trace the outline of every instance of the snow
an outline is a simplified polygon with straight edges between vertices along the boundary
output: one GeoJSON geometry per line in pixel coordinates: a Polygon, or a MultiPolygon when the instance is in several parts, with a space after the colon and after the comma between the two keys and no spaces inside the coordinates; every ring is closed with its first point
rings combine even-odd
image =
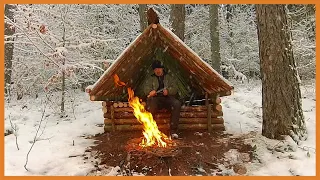
{"type": "MultiPolygon", "coordinates": [[[[43,175],[62,176],[62,175],[73,176],[99,175],[110,176],[121,176],[119,167],[111,167],[106,164],[104,170],[93,173],[89,172],[94,170],[95,160],[90,158],[85,160],[83,156],[87,147],[94,145],[94,141],[85,137],[101,133],[103,133],[103,127],[96,126],[103,123],[101,106],[101,102],[91,102],[87,93],[83,92],[77,92],[75,99],[75,119],[71,112],[67,118],[61,118],[53,112],[52,108],[48,108],[44,115],[48,117],[42,122],[42,127],[46,127],[43,134],[35,144],[29,156],[28,171],[24,169],[25,160],[38,126],[42,113],[41,96],[37,99],[30,99],[11,102],[10,104],[6,104],[5,115],[5,130],[11,129],[9,115],[12,122],[19,127],[18,134],[18,142],[20,150],[16,149],[15,136],[12,134],[5,136],[5,176],[43,175]]],[[[241,136],[245,137],[245,142],[257,147],[255,151],[257,159],[252,162],[246,163],[245,156],[233,149],[225,154],[225,158],[229,160],[232,164],[239,163],[244,163],[247,170],[247,175],[254,176],[267,176],[271,175],[278,176],[289,176],[294,175],[307,176],[314,176],[316,172],[315,165],[316,161],[315,150],[315,83],[301,86],[302,98],[302,103],[308,131],[308,139],[300,145],[296,145],[289,137],[284,141],[271,140],[266,138],[261,135],[262,120],[261,99],[261,82],[251,81],[241,84],[234,82],[235,86],[234,92],[231,96],[221,97],[224,114],[226,133],[230,133],[234,136],[241,136]],[[277,149],[288,150],[283,152],[278,152],[277,149]]],[[[222,164],[218,164],[224,175],[237,175],[233,171],[222,164]]],[[[140,176],[144,174],[133,173],[134,176],[140,176]]]]}
{"type": "Polygon", "coordinates": [[[13,134],[5,136],[5,175],[13,176],[18,175],[64,175],[81,176],[85,175],[94,168],[93,164],[85,163],[82,156],[88,146],[92,145],[93,141],[82,137],[104,132],[102,128],[95,125],[103,123],[101,112],[101,102],[94,102],[88,101],[89,97],[84,92],[78,94],[75,110],[76,119],[73,117],[62,119],[53,113],[51,109],[47,108],[47,112],[45,112],[45,116],[49,116],[42,122],[42,127],[46,127],[40,141],[37,141],[30,153],[27,167],[30,171],[29,172],[24,169],[24,165],[26,160],[26,155],[29,150],[35,135],[42,113],[42,107],[39,98],[30,103],[20,104],[21,102],[12,103],[6,107],[5,113],[6,119],[5,124],[5,129],[10,129],[10,123],[7,117],[10,115],[12,122],[18,125],[19,129],[18,134],[18,142],[20,150],[16,149],[15,138],[13,134]],[[22,105],[27,105],[27,108],[22,109],[22,105]],[[74,157],[69,158],[69,156],[78,156],[74,157]]]}
{"type": "Polygon", "coordinates": [[[315,166],[316,161],[315,152],[315,126],[315,90],[315,83],[301,87],[302,97],[302,104],[308,132],[308,138],[306,141],[302,141],[300,145],[293,152],[289,151],[284,153],[280,152],[273,152],[267,149],[267,147],[277,147],[278,145],[287,146],[295,146],[294,142],[289,137],[283,144],[281,141],[273,140],[266,138],[261,135],[262,123],[261,86],[261,82],[251,82],[250,84],[246,83],[237,87],[232,95],[227,97],[222,97],[222,105],[223,107],[225,124],[227,133],[231,133],[235,136],[240,136],[254,132],[254,135],[247,139],[249,144],[256,145],[258,157],[262,163],[252,163],[247,167],[249,171],[246,175],[261,176],[286,176],[293,175],[292,172],[297,175],[304,176],[315,176],[316,171],[315,166]],[[309,153],[311,157],[307,157],[309,153]]]}

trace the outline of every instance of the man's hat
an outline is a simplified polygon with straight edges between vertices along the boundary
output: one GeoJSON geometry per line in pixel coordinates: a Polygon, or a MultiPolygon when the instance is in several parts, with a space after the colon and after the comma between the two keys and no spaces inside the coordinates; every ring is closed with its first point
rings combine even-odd
{"type": "Polygon", "coordinates": [[[157,68],[164,68],[164,66],[162,64],[159,60],[155,60],[152,64],[152,68],[153,70],[157,68]]]}

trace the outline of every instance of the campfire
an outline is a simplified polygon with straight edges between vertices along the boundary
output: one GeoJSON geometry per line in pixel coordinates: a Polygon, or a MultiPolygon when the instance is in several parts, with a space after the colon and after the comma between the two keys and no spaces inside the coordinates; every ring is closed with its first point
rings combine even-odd
{"type": "MultiPolygon", "coordinates": [[[[139,146],[143,148],[146,147],[161,147],[165,148],[173,145],[173,142],[171,138],[169,138],[163,133],[159,130],[156,122],[153,118],[152,114],[146,110],[144,106],[140,103],[140,99],[138,97],[134,96],[134,92],[129,86],[127,89],[129,97],[128,99],[129,105],[129,106],[133,108],[134,112],[134,115],[139,122],[143,125],[143,133],[144,137],[139,144],[139,146]]],[[[115,74],[114,77],[114,81],[116,85],[120,87],[123,86],[127,86],[127,84],[121,81],[117,74],[115,74]]]]}

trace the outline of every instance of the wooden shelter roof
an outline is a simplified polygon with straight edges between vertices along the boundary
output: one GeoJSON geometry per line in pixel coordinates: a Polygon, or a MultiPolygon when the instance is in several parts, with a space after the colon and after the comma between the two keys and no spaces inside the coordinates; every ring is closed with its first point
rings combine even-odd
{"type": "MultiPolygon", "coordinates": [[[[152,21],[149,15],[149,25],[118,57],[115,61],[104,73],[95,84],[91,86],[89,94],[92,101],[113,100],[119,100],[126,97],[126,88],[120,88],[115,86],[113,75],[117,74],[123,82],[127,83],[127,87],[131,87],[138,90],[143,84],[144,78],[152,73],[151,65],[153,58],[162,59],[165,68],[172,72],[177,76],[176,80],[178,84],[181,84],[180,92],[186,96],[191,95],[190,92],[197,91],[200,93],[206,92],[210,94],[215,94],[219,93],[220,96],[230,95],[233,87],[229,81],[228,81],[203,60],[178,37],[168,29],[159,24],[158,15],[152,15],[157,17],[152,21]]],[[[152,10],[148,9],[148,16],[152,10]]]]}

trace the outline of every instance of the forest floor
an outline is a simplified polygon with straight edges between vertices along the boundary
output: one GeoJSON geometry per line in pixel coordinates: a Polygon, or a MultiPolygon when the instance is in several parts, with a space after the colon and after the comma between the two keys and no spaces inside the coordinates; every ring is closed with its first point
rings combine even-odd
{"type": "MultiPolygon", "coordinates": [[[[242,166],[246,163],[250,162],[253,158],[253,149],[251,145],[244,143],[244,139],[240,137],[232,137],[231,135],[222,133],[213,133],[194,131],[181,131],[179,134],[180,137],[177,141],[186,146],[176,148],[180,151],[172,156],[165,157],[148,151],[144,152],[137,150],[128,152],[126,146],[130,141],[130,140],[141,137],[141,132],[117,132],[100,134],[93,137],[96,141],[97,145],[91,147],[90,151],[97,152],[98,156],[101,160],[100,165],[119,166],[119,174],[128,175],[135,173],[141,173],[145,175],[164,176],[168,175],[177,176],[200,175],[226,175],[225,168],[234,169],[238,172],[237,168],[242,166]],[[239,160],[225,157],[225,154],[232,149],[237,154],[233,154],[233,157],[240,158],[239,160]],[[130,161],[130,166],[125,166],[129,163],[130,161]],[[131,156],[128,158],[128,153],[131,156]]],[[[246,168],[244,172],[239,172],[245,174],[246,172],[246,168]]]]}

